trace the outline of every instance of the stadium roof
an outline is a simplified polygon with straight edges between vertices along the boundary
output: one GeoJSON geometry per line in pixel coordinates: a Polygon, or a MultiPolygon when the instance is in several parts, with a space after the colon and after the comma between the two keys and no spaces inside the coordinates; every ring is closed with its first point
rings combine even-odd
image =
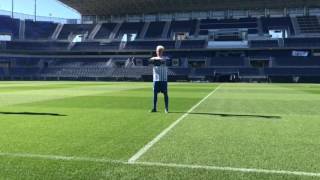
{"type": "Polygon", "coordinates": [[[80,12],[83,15],[98,15],[103,16],[112,15],[135,14],[163,13],[180,12],[195,11],[236,9],[250,9],[273,8],[298,7],[320,7],[320,0],[276,0],[272,1],[268,0],[58,0],[73,8],[80,12]]]}

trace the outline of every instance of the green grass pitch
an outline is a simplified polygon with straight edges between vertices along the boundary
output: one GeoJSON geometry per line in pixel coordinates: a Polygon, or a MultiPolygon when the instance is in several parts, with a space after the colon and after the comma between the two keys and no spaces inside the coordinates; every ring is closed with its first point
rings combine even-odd
{"type": "Polygon", "coordinates": [[[294,84],[207,84],[169,83],[170,107],[171,113],[165,115],[162,95],[159,95],[159,113],[149,113],[152,102],[152,83],[90,82],[0,82],[0,179],[162,179],[253,179],[320,179],[320,85],[294,84]],[[132,164],[127,161],[131,158],[166,129],[167,131],[132,164]],[[171,128],[167,128],[180,119],[181,121],[171,128]],[[192,112],[188,111],[196,105],[192,112]]]}

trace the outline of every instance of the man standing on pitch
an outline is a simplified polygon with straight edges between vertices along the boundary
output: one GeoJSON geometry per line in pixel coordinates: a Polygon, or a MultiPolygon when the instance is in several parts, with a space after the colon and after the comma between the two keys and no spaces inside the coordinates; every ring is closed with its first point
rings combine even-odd
{"type": "Polygon", "coordinates": [[[149,60],[152,65],[153,63],[153,95],[154,93],[153,102],[153,108],[150,112],[157,112],[157,97],[158,93],[162,93],[164,94],[165,106],[165,113],[168,113],[169,109],[168,110],[169,104],[168,89],[168,85],[167,80],[168,82],[168,77],[167,72],[168,74],[168,69],[166,63],[168,59],[168,58],[163,56],[163,53],[165,48],[162,46],[157,46],[156,51],[156,57],[153,57],[149,60]]]}

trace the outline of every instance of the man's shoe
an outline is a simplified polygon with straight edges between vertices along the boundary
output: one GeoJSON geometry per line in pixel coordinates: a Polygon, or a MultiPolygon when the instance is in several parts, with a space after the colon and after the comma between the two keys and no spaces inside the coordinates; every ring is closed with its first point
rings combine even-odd
{"type": "Polygon", "coordinates": [[[165,112],[167,115],[169,113],[168,109],[166,109],[165,112]]]}
{"type": "Polygon", "coordinates": [[[150,112],[150,113],[154,113],[158,111],[156,109],[152,109],[150,112]]]}

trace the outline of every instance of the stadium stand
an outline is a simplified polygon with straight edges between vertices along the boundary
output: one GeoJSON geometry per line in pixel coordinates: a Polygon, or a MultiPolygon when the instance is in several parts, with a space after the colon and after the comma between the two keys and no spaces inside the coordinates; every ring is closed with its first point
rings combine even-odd
{"type": "Polygon", "coordinates": [[[291,16],[284,15],[271,16],[259,15],[255,16],[243,15],[239,17],[228,16],[226,12],[219,18],[211,15],[213,11],[205,16],[187,18],[182,14],[176,13],[170,19],[168,15],[160,15],[151,21],[148,14],[141,20],[130,21],[129,14],[124,20],[105,21],[93,23],[73,24],[60,24],[52,22],[14,19],[8,16],[0,16],[0,36],[10,35],[12,40],[0,39],[0,79],[11,79],[81,80],[150,80],[152,72],[147,59],[151,56],[158,44],[166,47],[166,56],[170,57],[169,66],[169,76],[172,81],[186,80],[233,81],[238,80],[259,79],[263,78],[267,81],[272,79],[273,83],[277,78],[292,81],[293,77],[298,76],[306,81],[312,77],[320,77],[320,27],[319,14],[313,15],[308,14],[291,16]]]}

